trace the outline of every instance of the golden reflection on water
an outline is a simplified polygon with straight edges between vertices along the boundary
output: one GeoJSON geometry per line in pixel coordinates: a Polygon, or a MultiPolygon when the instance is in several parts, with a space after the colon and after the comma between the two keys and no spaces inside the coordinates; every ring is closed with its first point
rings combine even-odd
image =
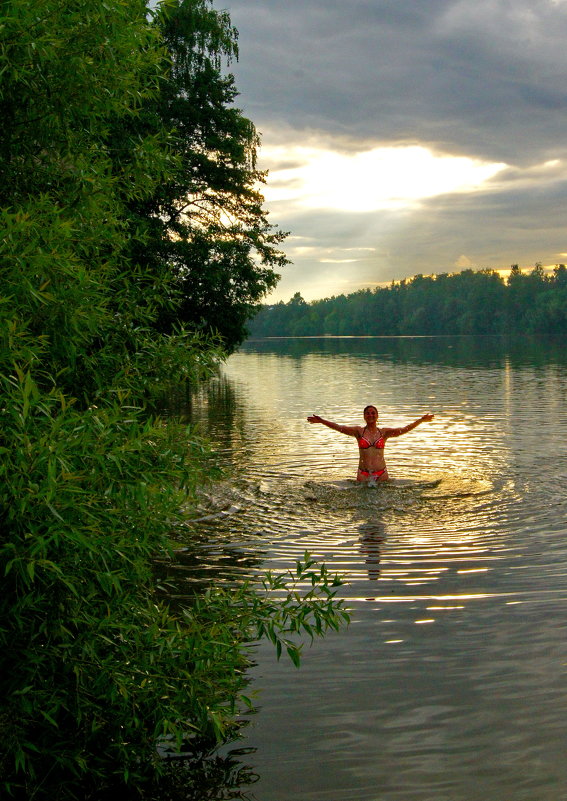
{"type": "MultiPolygon", "coordinates": [[[[216,486],[204,503],[197,526],[211,528],[202,561],[218,537],[254,542],[271,568],[285,570],[306,550],[344,577],[348,603],[399,603],[456,599],[459,607],[485,598],[506,597],[518,551],[515,538],[507,536],[521,518],[530,471],[525,468],[533,454],[533,429],[518,402],[518,389],[541,400],[541,385],[527,387],[508,359],[502,366],[485,370],[429,364],[426,369],[368,355],[307,353],[301,359],[285,354],[251,352],[232,355],[222,375],[195,403],[191,418],[205,429],[217,447],[216,463],[237,475],[216,486]],[[309,425],[305,417],[314,412],[341,423],[358,423],[363,405],[375,402],[380,412],[379,425],[394,426],[412,421],[430,408],[436,415],[435,420],[387,443],[386,457],[392,481],[371,487],[355,483],[357,449],[354,440],[322,426],[309,425]],[[520,444],[514,433],[517,427],[523,430],[520,444]],[[509,565],[503,581],[502,564],[509,565]],[[436,585],[448,590],[436,594],[436,585]]],[[[553,399],[548,406],[555,416],[561,411],[558,399],[565,386],[552,370],[553,399]]],[[[220,575],[245,574],[236,556],[220,564],[220,575]]]]}
{"type": "MultiPolygon", "coordinates": [[[[248,562],[239,556],[239,546],[218,548],[218,536],[243,542],[245,550],[257,547],[273,568],[285,570],[307,550],[314,558],[325,562],[347,582],[344,592],[351,604],[363,599],[376,601],[375,591],[362,590],[362,595],[356,591],[361,581],[392,588],[388,603],[420,587],[423,599],[430,598],[433,584],[488,575],[504,554],[479,521],[489,521],[490,510],[478,513],[479,502],[487,492],[486,481],[435,480],[434,484],[408,481],[386,487],[366,488],[351,480],[298,482],[294,477],[264,476],[260,478],[221,483],[208,493],[192,524],[202,532],[203,554],[200,562],[215,565],[219,578],[246,570],[248,562]],[[256,532],[249,546],[244,545],[251,531],[256,532]]],[[[479,597],[483,594],[463,594],[461,599],[479,597]]]]}
{"type": "Polygon", "coordinates": [[[502,424],[505,410],[477,413],[478,393],[501,395],[500,373],[490,375],[490,379],[480,390],[475,372],[461,371],[453,377],[451,388],[443,375],[413,382],[410,374],[400,381],[399,366],[370,359],[341,356],[339,365],[326,355],[310,354],[299,360],[286,355],[239,353],[230,358],[215,400],[224,392],[226,396],[219,420],[206,419],[206,428],[213,431],[214,441],[225,442],[245,467],[261,464],[268,470],[272,467],[302,474],[334,478],[354,476],[358,457],[354,440],[320,426],[310,426],[305,419],[313,411],[338,422],[353,424],[361,422],[361,409],[368,402],[376,403],[380,411],[379,425],[394,426],[407,423],[431,408],[437,419],[405,436],[388,442],[387,459],[391,473],[400,478],[435,475],[480,478],[498,473],[506,454],[502,424]],[[377,384],[369,390],[369,375],[377,384]],[[223,430],[220,438],[214,435],[215,428],[223,430]],[[245,385],[240,381],[243,374],[247,376],[245,385]]]}
{"type": "Polygon", "coordinates": [[[217,461],[234,472],[204,500],[192,533],[199,535],[199,556],[185,566],[210,582],[240,580],[264,568],[285,571],[307,550],[346,580],[339,591],[353,611],[351,627],[307,651],[300,675],[266,657],[258,672],[265,707],[256,724],[262,782],[257,798],[284,801],[296,796],[311,801],[449,798],[453,801],[498,801],[502,798],[553,801],[565,796],[565,638],[561,636],[567,605],[567,501],[566,418],[567,374],[563,364],[549,365],[547,353],[531,362],[505,357],[485,339],[472,359],[461,342],[339,344],[287,345],[279,351],[235,353],[213,391],[214,399],[193,410],[218,447],[217,461]],[[339,422],[356,423],[365,404],[376,403],[384,425],[405,424],[431,409],[436,421],[388,443],[386,457],[393,480],[385,486],[363,487],[354,482],[357,454],[353,440],[305,422],[311,412],[339,422]]]}

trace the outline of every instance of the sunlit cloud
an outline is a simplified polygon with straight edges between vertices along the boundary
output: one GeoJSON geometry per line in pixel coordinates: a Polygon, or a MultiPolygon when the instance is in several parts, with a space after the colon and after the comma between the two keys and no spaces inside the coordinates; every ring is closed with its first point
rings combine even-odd
{"type": "Polygon", "coordinates": [[[489,0],[418,3],[414,1],[341,3],[307,0],[300,4],[269,0],[229,0],[228,5],[240,34],[242,59],[233,65],[240,94],[238,101],[262,135],[258,168],[269,170],[267,186],[260,186],[273,222],[292,234],[282,245],[292,263],[286,266],[273,297],[287,301],[298,290],[307,300],[389,283],[420,273],[431,275],[466,269],[501,269],[505,275],[513,263],[529,271],[537,261],[545,265],[567,262],[565,211],[567,204],[567,149],[565,103],[567,0],[489,0]],[[368,252],[347,252],[349,246],[372,247],[368,252]]]}
{"type": "Polygon", "coordinates": [[[536,262],[551,264],[566,261],[564,223],[560,213],[567,190],[567,159],[546,157],[524,165],[508,164],[454,156],[413,144],[377,148],[350,140],[319,136],[311,129],[299,145],[297,132],[288,132],[288,140],[271,136],[261,151],[261,168],[269,170],[267,189],[262,188],[275,219],[295,232],[286,240],[285,251],[292,263],[285,269],[273,299],[287,301],[298,289],[306,301],[388,284],[419,272],[430,275],[466,269],[497,269],[507,278],[511,264],[520,263],[521,269],[530,270],[536,262]],[[548,212],[545,225],[536,224],[543,191],[556,199],[553,211],[548,212]],[[325,174],[321,167],[330,160],[334,166],[325,174]],[[552,248],[547,236],[558,227],[552,248]],[[505,210],[513,204],[514,213],[509,219],[505,210]]]}
{"type": "Polygon", "coordinates": [[[332,263],[341,264],[354,263],[358,261],[357,259],[339,259],[321,258],[323,259],[319,259],[320,263],[332,263]]]}
{"type": "Polygon", "coordinates": [[[366,212],[415,208],[421,200],[449,193],[464,193],[477,191],[491,179],[508,167],[505,163],[489,163],[470,158],[436,153],[423,146],[413,145],[378,147],[352,154],[314,147],[291,145],[262,148],[262,161],[269,170],[269,181],[263,192],[268,203],[280,202],[285,208],[328,209],[350,212],[366,212]]]}
{"type": "Polygon", "coordinates": [[[292,245],[285,250],[293,258],[308,257],[312,262],[321,263],[333,263],[342,264],[359,262],[361,259],[368,258],[368,254],[375,253],[376,249],[372,247],[349,247],[345,248],[335,247],[327,247],[308,245],[292,245]]]}
{"type": "Polygon", "coordinates": [[[286,250],[296,256],[308,256],[315,261],[324,262],[350,262],[357,261],[361,258],[367,257],[369,253],[375,253],[376,248],[358,247],[339,248],[335,247],[323,247],[320,245],[292,245],[286,250]],[[342,257],[342,254],[350,254],[350,255],[342,257]]]}

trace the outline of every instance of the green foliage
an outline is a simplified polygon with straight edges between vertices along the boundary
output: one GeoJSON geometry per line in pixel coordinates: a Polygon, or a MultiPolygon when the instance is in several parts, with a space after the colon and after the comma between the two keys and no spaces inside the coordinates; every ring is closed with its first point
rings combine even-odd
{"type": "MultiPolygon", "coordinates": [[[[152,203],[163,186],[172,198],[190,125],[173,140],[171,126],[146,119],[171,77],[160,25],[151,22],[144,1],[41,0],[4,2],[0,24],[0,111],[4,125],[0,153],[0,340],[0,573],[4,583],[0,600],[1,794],[21,799],[87,799],[109,794],[145,796],[166,766],[155,745],[180,747],[194,741],[225,736],[231,731],[245,684],[246,642],[265,633],[297,661],[298,647],[288,639],[289,632],[319,633],[343,620],[328,577],[323,573],[304,597],[274,581],[282,606],[250,586],[224,595],[215,591],[185,610],[170,610],[153,576],[152,560],[168,557],[170,533],[205,476],[206,446],[193,431],[152,418],[147,409],[170,384],[194,383],[211,374],[222,353],[213,340],[180,325],[180,275],[164,240],[165,258],[141,259],[165,234],[152,203]],[[154,217],[133,214],[147,201],[154,217]]],[[[218,67],[216,54],[234,52],[234,34],[224,15],[197,16],[185,55],[218,67]]],[[[219,231],[202,222],[201,237],[218,245],[219,231]]],[[[259,245],[269,247],[260,222],[259,245]]],[[[203,11],[209,7],[198,2],[184,6],[203,11]]],[[[215,81],[202,87],[204,95],[215,90],[215,81]]],[[[203,123],[212,109],[203,105],[203,123]]],[[[234,294],[240,278],[234,271],[234,294]]]]}
{"type": "Polygon", "coordinates": [[[59,799],[81,797],[107,786],[151,783],[165,768],[155,749],[159,740],[177,750],[198,738],[220,739],[231,732],[237,711],[248,703],[238,699],[246,684],[244,644],[265,634],[298,665],[300,645],[288,638],[295,633],[322,634],[329,626],[336,628],[347,615],[334,600],[335,581],[323,568],[315,573],[312,560],[298,565],[294,581],[310,585],[303,594],[280,577],[264,579],[261,593],[246,585],[231,591],[214,588],[188,608],[175,613],[155,596],[149,558],[164,550],[171,527],[188,493],[200,479],[190,452],[202,446],[168,427],[144,420],[140,409],[93,409],[80,413],[69,410],[62,395],[42,396],[28,373],[10,380],[9,412],[2,417],[7,440],[20,439],[20,447],[5,451],[0,478],[3,519],[0,557],[4,578],[0,638],[0,670],[4,707],[0,728],[4,746],[3,779],[17,797],[45,797],[40,787],[48,771],[45,798],[56,785],[59,799]]]}
{"type": "Polygon", "coordinates": [[[131,771],[144,749],[146,758],[152,760],[152,740],[178,713],[175,704],[179,699],[169,685],[178,685],[181,665],[168,675],[166,656],[182,646],[186,634],[153,597],[150,557],[163,548],[170,528],[170,517],[178,514],[179,504],[199,477],[185,444],[171,429],[145,420],[139,409],[109,408],[76,412],[61,394],[41,394],[29,373],[13,377],[4,395],[6,406],[2,420],[5,439],[13,447],[4,449],[1,476],[2,533],[0,550],[3,584],[0,670],[4,711],[1,724],[3,744],[2,778],[16,791],[29,792],[48,770],[61,789],[59,798],[73,797],[73,784],[82,779],[85,784],[131,771]]]}
{"type": "Polygon", "coordinates": [[[244,585],[240,592],[242,597],[236,596],[229,599],[232,609],[237,608],[242,629],[250,632],[250,639],[257,640],[266,636],[275,645],[278,659],[284,650],[295,665],[299,666],[303,641],[300,635],[307,634],[312,642],[315,636],[321,636],[330,628],[338,631],[341,624],[349,621],[349,615],[341,601],[335,602],[336,588],[342,584],[337,575],[330,575],[325,565],[318,566],[306,551],[303,561],[298,561],[294,572],[278,575],[269,572],[261,582],[261,590],[250,594],[248,585],[244,585]],[[301,589],[306,584],[307,590],[301,589]]]}
{"type": "Polygon", "coordinates": [[[326,334],[343,335],[407,335],[532,333],[559,334],[567,333],[567,268],[559,264],[552,275],[547,275],[539,265],[526,275],[514,264],[507,282],[493,270],[466,270],[459,273],[430,276],[417,275],[387,288],[378,288],[306,303],[298,293],[288,302],[265,307],[250,324],[252,336],[309,336],[326,334]]]}
{"type": "Polygon", "coordinates": [[[3,115],[3,141],[0,162],[2,239],[0,247],[4,304],[0,310],[3,334],[10,332],[9,349],[15,340],[41,343],[41,371],[47,383],[54,381],[69,394],[80,393],[84,402],[105,391],[137,346],[138,329],[147,329],[170,300],[162,293],[164,280],[144,273],[130,263],[126,252],[132,237],[126,226],[125,202],[148,195],[162,179],[171,162],[164,134],[139,137],[131,144],[129,160],[114,170],[111,150],[107,142],[109,125],[119,119],[136,117],[143,100],[157,90],[164,57],[157,33],[147,23],[145,4],[84,0],[70,5],[51,0],[32,4],[14,0],[3,5],[0,57],[0,102],[3,115]],[[146,297],[140,314],[140,294],[146,297]]]}
{"type": "Polygon", "coordinates": [[[173,165],[166,179],[144,198],[127,201],[131,229],[145,232],[143,245],[132,239],[131,257],[154,275],[169,274],[171,290],[179,301],[174,307],[162,309],[156,324],[160,330],[167,332],[180,320],[203,332],[219,334],[227,351],[233,350],[246,336],[246,321],[255,314],[260,300],[279,280],[275,270],[288,262],[278,247],[286,235],[269,224],[259,188],[266,178],[256,167],[256,151],[260,141],[254,126],[233,103],[237,94],[232,75],[223,73],[223,62],[237,56],[237,35],[226,12],[216,11],[208,0],[173,0],[160,6],[155,17],[155,29],[161,33],[170,61],[168,79],[159,83],[159,93],[146,100],[135,119],[121,120],[113,127],[110,139],[117,169],[129,158],[127,142],[166,129],[173,165]]]}

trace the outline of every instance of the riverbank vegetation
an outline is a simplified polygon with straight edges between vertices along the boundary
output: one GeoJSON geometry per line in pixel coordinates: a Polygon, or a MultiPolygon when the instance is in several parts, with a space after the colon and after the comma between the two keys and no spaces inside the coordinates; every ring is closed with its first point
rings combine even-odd
{"type": "Polygon", "coordinates": [[[225,14],[215,11],[207,0],[172,0],[151,14],[142,0],[80,0],[76,2],[11,0],[3,5],[0,33],[0,112],[4,127],[0,150],[1,241],[0,358],[0,569],[2,576],[0,631],[0,779],[3,797],[21,799],[151,798],[168,765],[162,754],[226,737],[245,701],[246,644],[263,634],[298,662],[297,631],[315,635],[345,620],[329,575],[305,560],[291,584],[268,578],[265,586],[221,590],[214,587],[196,603],[171,609],[156,581],[152,566],[155,556],[169,557],[172,531],[206,475],[207,444],[192,430],[149,414],[169,384],[196,383],[213,374],[219,361],[243,338],[245,317],[277,279],[273,268],[286,261],[277,248],[284,235],[268,224],[256,186],[254,126],[231,105],[235,95],[232,78],[222,73],[224,59],[236,56],[236,34],[225,14]]]}
{"type": "Polygon", "coordinates": [[[513,265],[507,278],[492,270],[466,270],[458,273],[429,276],[417,275],[410,279],[392,283],[389,287],[363,290],[307,303],[298,292],[288,303],[265,306],[249,326],[252,336],[391,335],[429,335],[529,333],[562,335],[567,333],[567,268],[561,263],[548,275],[539,264],[526,272],[513,265]]]}

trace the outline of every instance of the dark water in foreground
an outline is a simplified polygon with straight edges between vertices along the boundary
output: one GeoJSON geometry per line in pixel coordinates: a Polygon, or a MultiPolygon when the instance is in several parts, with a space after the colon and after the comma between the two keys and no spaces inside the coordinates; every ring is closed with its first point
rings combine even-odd
{"type": "Polygon", "coordinates": [[[277,662],[269,644],[255,649],[254,683],[260,707],[242,745],[255,751],[246,756],[261,778],[247,792],[259,801],[567,801],[567,357],[562,346],[525,340],[514,344],[491,338],[328,339],[251,341],[229,359],[222,376],[195,400],[193,415],[214,438],[220,464],[235,466],[234,476],[221,482],[211,495],[197,529],[201,548],[177,568],[180,582],[229,579],[258,565],[285,570],[307,550],[346,579],[340,591],[352,610],[351,627],[307,647],[299,672],[288,661],[277,662]],[[437,419],[386,445],[392,483],[371,487],[355,485],[356,447],[353,440],[304,420],[311,412],[339,422],[356,423],[365,404],[376,403],[384,426],[405,424],[431,409],[437,419]]]}

